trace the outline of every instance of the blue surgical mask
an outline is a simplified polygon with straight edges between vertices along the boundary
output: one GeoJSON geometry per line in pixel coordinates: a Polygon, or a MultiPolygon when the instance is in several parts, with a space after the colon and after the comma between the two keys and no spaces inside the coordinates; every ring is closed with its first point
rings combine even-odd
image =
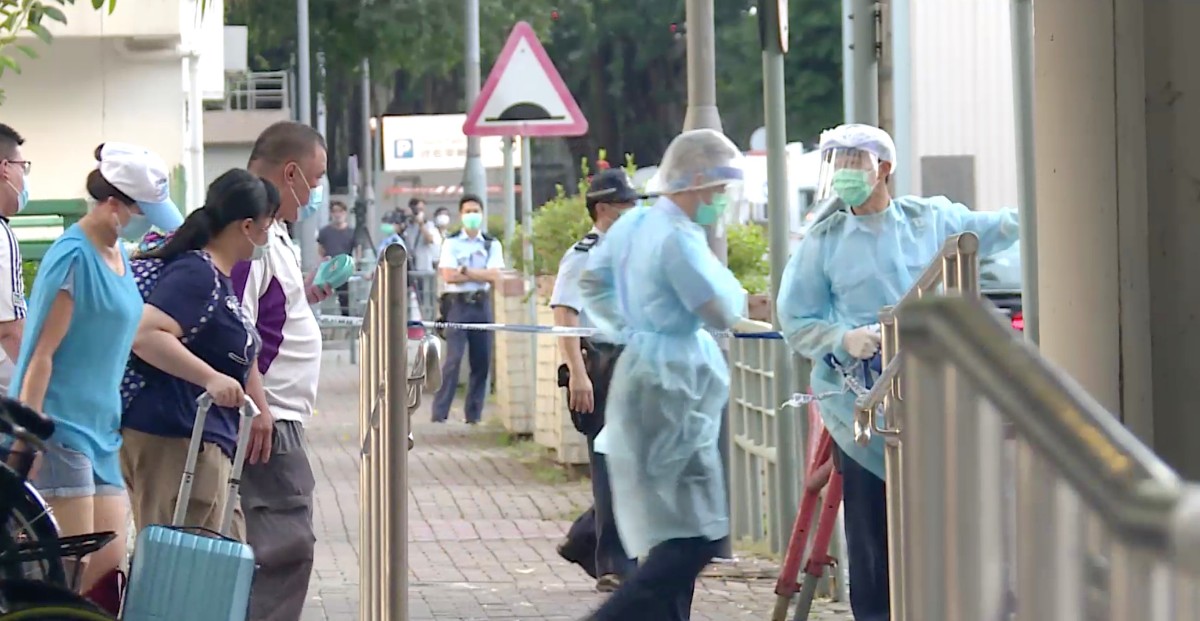
{"type": "Polygon", "coordinates": [[[479,230],[483,223],[483,217],[482,213],[476,212],[471,212],[462,215],[461,219],[464,228],[468,230],[479,230]]]}
{"type": "Polygon", "coordinates": [[[870,196],[873,190],[869,177],[869,172],[865,170],[851,169],[841,169],[834,173],[832,179],[832,188],[836,195],[840,198],[851,208],[855,208],[864,204],[870,196]]]}
{"type": "Polygon", "coordinates": [[[7,182],[9,186],[13,189],[17,196],[18,203],[17,210],[18,213],[25,209],[29,201],[29,181],[27,176],[23,176],[23,180],[22,189],[18,190],[16,188],[11,182],[7,182]]]}
{"type": "MultiPolygon", "coordinates": [[[[320,184],[316,187],[311,186],[307,178],[301,169],[297,167],[297,171],[301,179],[310,190],[308,201],[304,204],[300,205],[298,216],[298,220],[304,220],[316,214],[320,207],[324,201],[324,185],[320,184]]],[[[294,199],[299,203],[298,195],[294,187],[288,188],[292,191],[294,199]]]]}
{"type": "Polygon", "coordinates": [[[324,186],[320,185],[311,189],[309,200],[301,209],[299,215],[299,220],[304,220],[316,214],[324,201],[324,186]]]}
{"type": "Polygon", "coordinates": [[[268,245],[269,244],[254,244],[252,254],[250,258],[251,261],[259,260],[265,257],[268,245]]]}
{"type": "Polygon", "coordinates": [[[716,223],[727,210],[729,205],[728,195],[721,193],[713,196],[710,202],[702,203],[698,206],[695,218],[695,222],[703,226],[708,226],[716,223]]]}
{"type": "Polygon", "coordinates": [[[140,241],[143,237],[151,229],[151,224],[148,218],[144,214],[134,213],[127,224],[121,230],[120,237],[129,241],[140,241]]]}

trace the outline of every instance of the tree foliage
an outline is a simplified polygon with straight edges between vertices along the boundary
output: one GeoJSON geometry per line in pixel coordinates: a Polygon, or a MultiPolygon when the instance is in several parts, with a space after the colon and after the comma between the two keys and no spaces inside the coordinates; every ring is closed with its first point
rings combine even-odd
{"type": "MultiPolygon", "coordinates": [[[[481,73],[486,76],[514,23],[530,21],[590,123],[589,135],[569,140],[572,154],[579,158],[603,149],[616,153],[631,153],[640,162],[655,162],[683,124],[687,97],[685,0],[480,0],[481,73]]],[[[355,94],[361,59],[370,58],[374,84],[372,108],[376,113],[401,114],[464,112],[464,3],[460,0],[310,0],[311,49],[324,52],[327,82],[324,86],[335,169],[346,156],[367,146],[356,143],[361,101],[355,94]]],[[[821,130],[841,121],[841,15],[838,3],[827,0],[789,0],[791,49],[786,58],[787,117],[789,140],[813,140],[821,130]]],[[[727,135],[746,148],[751,131],[763,124],[762,55],[757,21],[751,10],[758,0],[722,0],[715,2],[718,102],[727,135]]],[[[228,23],[249,25],[253,67],[278,70],[294,63],[296,28],[295,0],[238,0],[228,5],[228,23]]]]}

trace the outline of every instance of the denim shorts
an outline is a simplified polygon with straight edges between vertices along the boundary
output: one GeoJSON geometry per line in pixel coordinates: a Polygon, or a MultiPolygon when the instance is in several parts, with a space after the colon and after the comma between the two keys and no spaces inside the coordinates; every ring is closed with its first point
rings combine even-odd
{"type": "Polygon", "coordinates": [[[41,495],[48,498],[58,498],[120,495],[125,493],[124,485],[115,485],[97,480],[91,459],[86,455],[57,443],[49,443],[47,451],[41,455],[40,465],[31,481],[41,495]]]}

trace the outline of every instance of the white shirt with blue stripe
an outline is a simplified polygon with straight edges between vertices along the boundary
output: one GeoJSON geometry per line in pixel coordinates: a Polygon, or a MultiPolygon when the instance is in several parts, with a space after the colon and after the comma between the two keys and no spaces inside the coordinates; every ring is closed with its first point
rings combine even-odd
{"type": "MultiPolygon", "coordinates": [[[[0,217],[0,271],[3,275],[0,279],[0,323],[26,319],[27,307],[25,295],[21,254],[18,241],[7,219],[0,217]]],[[[14,362],[8,359],[7,355],[0,351],[0,387],[6,394],[14,369],[14,362]]]]}

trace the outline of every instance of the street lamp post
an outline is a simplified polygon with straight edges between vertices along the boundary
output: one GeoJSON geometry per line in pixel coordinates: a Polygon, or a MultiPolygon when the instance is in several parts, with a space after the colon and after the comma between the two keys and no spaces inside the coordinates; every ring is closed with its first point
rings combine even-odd
{"type": "MultiPolygon", "coordinates": [[[[311,126],[313,122],[311,107],[311,80],[309,30],[309,0],[297,0],[297,50],[298,122],[311,126]]],[[[316,245],[316,219],[311,217],[305,220],[298,221],[295,226],[295,233],[298,238],[301,252],[301,263],[304,270],[316,268],[317,250],[316,245]]]]}
{"type": "MultiPolygon", "coordinates": [[[[474,105],[481,88],[479,20],[479,0],[465,0],[465,27],[466,109],[470,110],[474,105]]],[[[463,182],[464,192],[476,195],[480,198],[484,216],[483,229],[487,230],[487,177],[481,158],[479,137],[469,136],[463,182]]]]}

